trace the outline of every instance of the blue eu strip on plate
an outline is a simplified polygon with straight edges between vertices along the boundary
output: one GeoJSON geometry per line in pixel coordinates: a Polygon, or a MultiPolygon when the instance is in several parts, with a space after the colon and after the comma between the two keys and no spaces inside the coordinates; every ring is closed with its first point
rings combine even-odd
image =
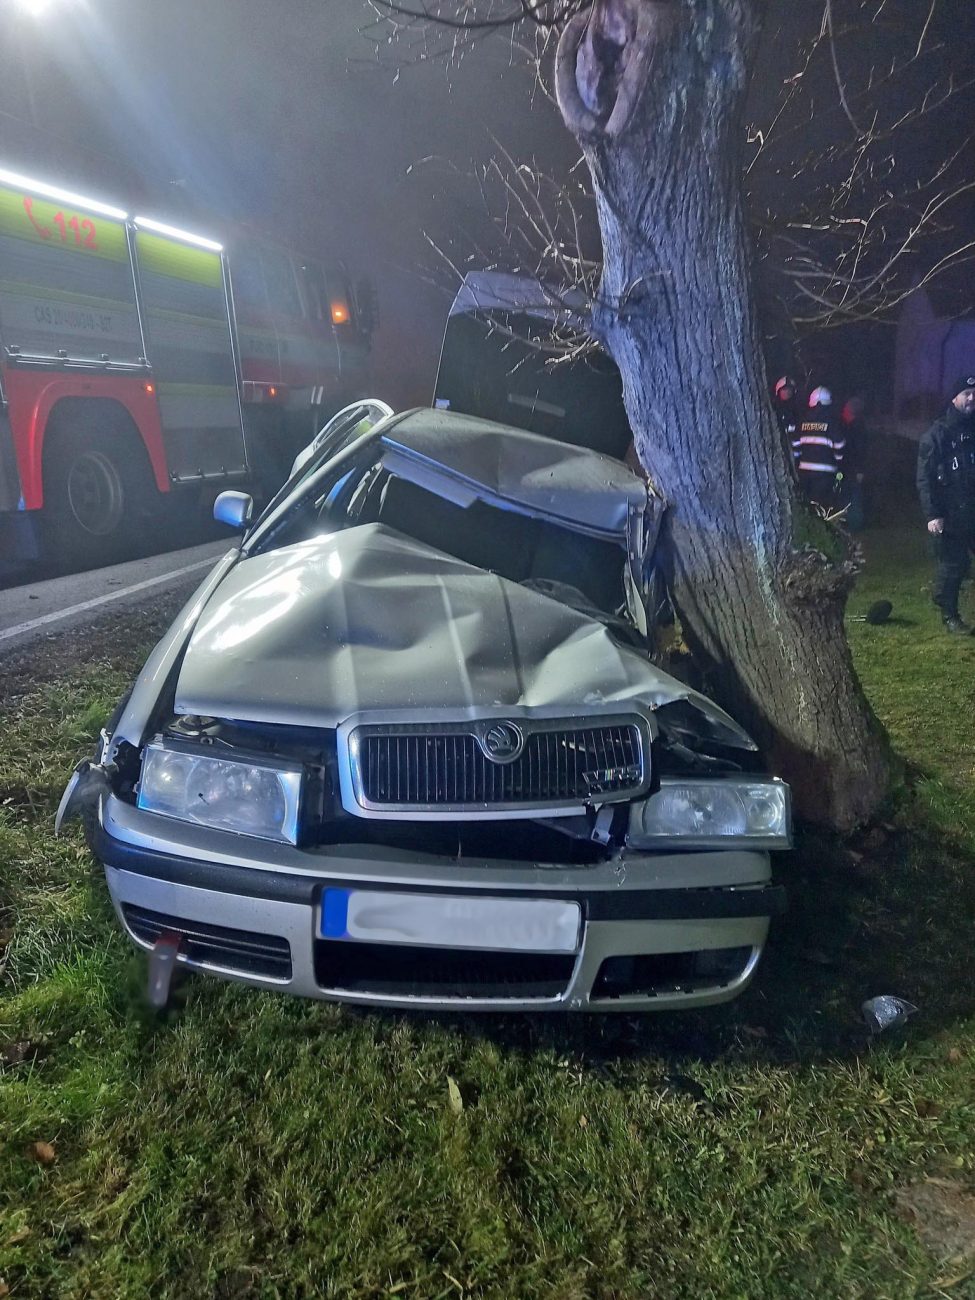
{"type": "Polygon", "coordinates": [[[322,937],[336,939],[344,937],[347,931],[348,899],[351,891],[344,889],[327,889],[324,894],[321,917],[321,931],[322,937]]]}

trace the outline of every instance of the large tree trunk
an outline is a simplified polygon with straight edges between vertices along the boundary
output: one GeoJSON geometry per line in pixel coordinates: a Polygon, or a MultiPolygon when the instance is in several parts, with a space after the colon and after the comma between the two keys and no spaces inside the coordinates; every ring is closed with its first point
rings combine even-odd
{"type": "Polygon", "coordinates": [[[869,819],[888,790],[890,749],[854,674],[842,620],[854,571],[841,536],[796,500],[793,470],[769,404],[750,279],[750,249],[742,210],[740,155],[744,98],[762,5],[756,0],[597,0],[563,32],[558,52],[557,89],[563,116],[582,146],[593,177],[603,240],[604,273],[593,326],[622,371],[625,402],[641,460],[669,503],[663,543],[671,590],[687,641],[705,668],[717,698],[752,731],[778,773],[792,784],[798,813],[806,819],[849,830],[869,819]]]}

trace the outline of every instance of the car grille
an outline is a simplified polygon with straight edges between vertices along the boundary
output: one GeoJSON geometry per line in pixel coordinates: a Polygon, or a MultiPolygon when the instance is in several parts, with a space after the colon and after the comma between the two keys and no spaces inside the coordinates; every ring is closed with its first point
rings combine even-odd
{"type": "Polygon", "coordinates": [[[350,746],[352,785],[360,810],[482,811],[539,809],[633,797],[646,788],[649,746],[644,723],[631,719],[614,719],[587,726],[577,722],[516,723],[524,742],[520,753],[509,762],[490,759],[484,748],[485,723],[478,729],[469,725],[413,724],[362,726],[353,730],[350,746]]]}
{"type": "Polygon", "coordinates": [[[128,904],[123,904],[124,918],[133,935],[142,942],[152,945],[165,932],[180,938],[180,953],[188,962],[282,981],[292,979],[292,963],[290,946],[287,940],[280,937],[228,928],[171,916],[128,904]]]}

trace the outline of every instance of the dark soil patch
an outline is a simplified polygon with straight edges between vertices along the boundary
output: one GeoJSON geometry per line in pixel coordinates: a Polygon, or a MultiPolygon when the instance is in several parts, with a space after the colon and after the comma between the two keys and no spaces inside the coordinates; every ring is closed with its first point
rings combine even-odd
{"type": "Polygon", "coordinates": [[[929,1178],[899,1189],[894,1195],[899,1216],[914,1227],[925,1246],[939,1262],[975,1260],[975,1198],[965,1186],[955,1180],[938,1178],[929,1178]]]}

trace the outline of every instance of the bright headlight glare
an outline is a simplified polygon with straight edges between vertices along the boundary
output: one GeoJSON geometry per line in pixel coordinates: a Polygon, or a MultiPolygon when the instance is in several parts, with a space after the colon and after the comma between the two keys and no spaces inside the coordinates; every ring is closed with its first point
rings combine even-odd
{"type": "Polygon", "coordinates": [[[689,841],[731,840],[780,841],[784,848],[790,841],[789,787],[780,782],[688,781],[663,781],[660,789],[642,805],[639,832],[640,837],[689,841]]]}
{"type": "Polygon", "coordinates": [[[302,773],[301,768],[258,764],[244,759],[218,758],[150,744],[144,753],[138,796],[138,808],[187,822],[293,844],[297,842],[302,773]]]}

